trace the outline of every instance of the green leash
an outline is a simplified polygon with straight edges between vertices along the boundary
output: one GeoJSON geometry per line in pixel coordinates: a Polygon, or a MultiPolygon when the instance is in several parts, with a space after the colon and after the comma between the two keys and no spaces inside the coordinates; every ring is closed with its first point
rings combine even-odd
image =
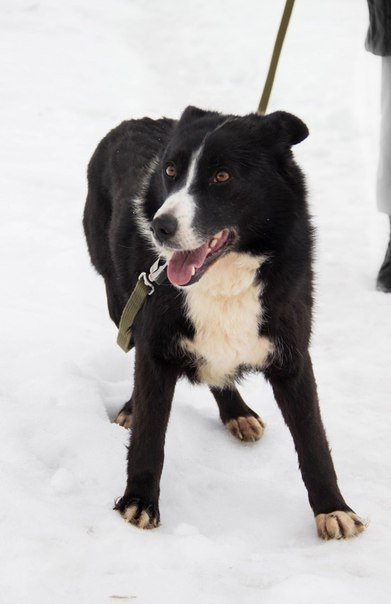
{"type": "MultiPolygon", "coordinates": [[[[155,289],[155,285],[163,283],[166,278],[165,268],[168,264],[159,258],[151,267],[148,276],[144,272],[139,275],[137,283],[129,299],[122,312],[117,337],[117,343],[124,352],[128,352],[134,347],[134,343],[132,329],[136,316],[146,301],[147,296],[152,295],[155,289]]],[[[280,55],[293,8],[295,0],[286,0],[284,11],[281,20],[275,43],[271,60],[261,99],[256,113],[263,116],[266,112],[272,89],[280,55]]]]}
{"type": "Polygon", "coordinates": [[[144,304],[147,297],[155,292],[155,284],[160,285],[166,278],[165,270],[167,263],[159,258],[151,267],[148,275],[144,272],[139,275],[137,283],[131,295],[122,312],[118,330],[117,340],[117,344],[121,347],[124,352],[128,352],[134,347],[134,343],[132,329],[134,321],[138,313],[144,304]]]}
{"type": "Polygon", "coordinates": [[[257,111],[257,114],[264,115],[266,112],[270,97],[278,64],[279,58],[289,23],[295,0],[286,0],[285,6],[276,39],[269,68],[264,87],[257,111]]]}

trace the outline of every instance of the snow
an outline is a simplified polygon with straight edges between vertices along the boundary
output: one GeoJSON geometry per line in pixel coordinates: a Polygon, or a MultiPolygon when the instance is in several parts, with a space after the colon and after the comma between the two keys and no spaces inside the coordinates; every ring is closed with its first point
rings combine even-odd
{"type": "Polygon", "coordinates": [[[234,440],[220,425],[215,405],[207,389],[178,383],[168,432],[161,500],[162,527],[145,533],[125,524],[111,508],[125,484],[126,431],[109,421],[130,394],[133,358],[116,347],[116,334],[107,314],[103,283],[90,267],[81,228],[86,164],[100,138],[123,119],[145,115],[177,117],[187,103],[242,114],[256,109],[283,3],[263,0],[168,1],[147,0],[2,0],[1,43],[1,204],[0,237],[2,295],[0,301],[2,320],[0,461],[2,492],[0,512],[0,603],[79,603],[96,604],[126,600],[149,604],[275,603],[388,602],[391,594],[389,533],[390,471],[390,298],[374,290],[374,279],[384,253],[388,234],[386,216],[376,213],[374,197],[378,135],[380,59],[366,53],[363,46],[367,20],[366,3],[355,0],[301,1],[295,7],[270,108],[290,110],[308,123],[312,135],[296,149],[296,156],[308,176],[311,208],[318,231],[317,258],[317,302],[312,352],[325,422],[342,490],[349,504],[372,523],[365,534],[349,542],[319,542],[290,437],[263,377],[249,378],[241,388],[245,398],[268,423],[261,443],[244,445],[234,440]]]}

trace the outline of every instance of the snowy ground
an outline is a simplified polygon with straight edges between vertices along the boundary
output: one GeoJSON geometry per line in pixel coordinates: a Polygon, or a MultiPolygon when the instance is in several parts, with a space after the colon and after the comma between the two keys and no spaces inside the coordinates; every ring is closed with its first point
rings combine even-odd
{"type": "Polygon", "coordinates": [[[127,432],[109,421],[131,392],[132,356],[125,356],[115,344],[115,330],[108,318],[102,282],[90,268],[81,229],[86,164],[99,139],[122,119],[144,115],[176,117],[188,103],[243,114],[256,108],[283,1],[228,0],[181,2],[177,0],[1,0],[1,218],[0,222],[2,346],[0,381],[2,413],[0,444],[1,499],[0,514],[0,600],[1,604],[49,603],[96,604],[114,602],[116,595],[145,604],[296,603],[381,603],[390,601],[390,370],[391,297],[374,291],[374,278],[386,246],[387,218],[376,213],[374,195],[377,143],[380,60],[363,51],[367,14],[365,0],[300,1],[296,5],[270,110],[284,109],[298,114],[310,127],[311,137],[297,149],[297,157],[308,175],[314,220],[319,230],[317,253],[317,309],[312,350],[325,421],[343,493],[357,512],[371,519],[367,533],[351,542],[319,542],[290,439],[267,385],[257,376],[243,385],[244,397],[269,423],[263,441],[250,446],[235,442],[220,424],[209,391],[179,383],[168,433],[161,502],[162,527],[145,533],[125,524],[111,509],[114,498],[124,491],[127,432]]]}

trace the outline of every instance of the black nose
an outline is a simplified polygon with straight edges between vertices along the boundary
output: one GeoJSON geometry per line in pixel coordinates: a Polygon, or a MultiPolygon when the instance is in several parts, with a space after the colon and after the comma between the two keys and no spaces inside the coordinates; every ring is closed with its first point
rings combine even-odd
{"type": "Polygon", "coordinates": [[[178,223],[177,219],[173,216],[169,214],[164,214],[152,220],[151,226],[151,230],[158,241],[162,243],[170,239],[176,232],[178,227],[178,223]]]}

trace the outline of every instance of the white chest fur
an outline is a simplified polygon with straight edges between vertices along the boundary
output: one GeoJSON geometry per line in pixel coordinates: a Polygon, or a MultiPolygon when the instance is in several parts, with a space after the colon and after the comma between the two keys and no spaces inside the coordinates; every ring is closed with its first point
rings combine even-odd
{"type": "Polygon", "coordinates": [[[215,265],[211,266],[199,282],[185,289],[187,312],[195,328],[195,336],[193,340],[186,339],[182,343],[183,347],[198,359],[198,379],[212,386],[221,387],[231,384],[236,370],[241,364],[260,369],[265,366],[268,357],[274,349],[269,339],[258,335],[259,327],[262,320],[262,309],[260,301],[262,285],[254,285],[255,274],[264,258],[258,258],[232,252],[217,261],[215,265]]]}

